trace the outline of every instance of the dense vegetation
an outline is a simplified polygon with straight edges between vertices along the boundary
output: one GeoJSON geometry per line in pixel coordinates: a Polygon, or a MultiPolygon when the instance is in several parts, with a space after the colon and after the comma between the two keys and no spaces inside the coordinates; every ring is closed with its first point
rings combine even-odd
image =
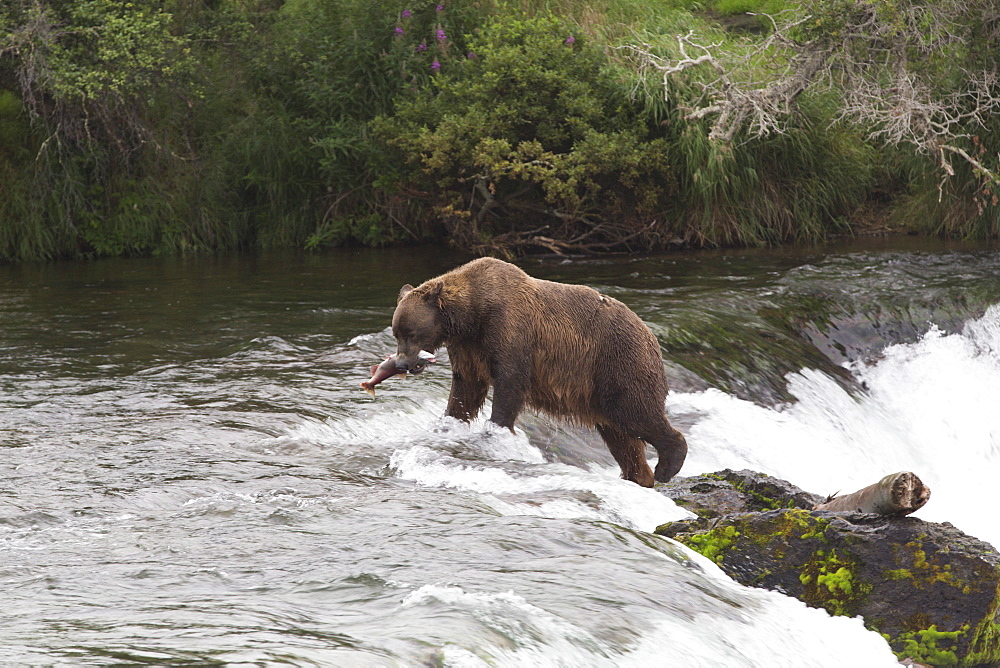
{"type": "MultiPolygon", "coordinates": [[[[988,237],[1000,235],[1000,213],[991,172],[961,161],[945,176],[936,157],[887,142],[867,128],[839,121],[843,94],[833,80],[822,91],[803,93],[780,131],[759,135],[746,130],[729,142],[709,138],[710,119],[689,120],[690,107],[704,90],[704,73],[693,69],[672,77],[668,87],[641,68],[631,44],[668,59],[679,59],[677,36],[693,32],[734,51],[762,43],[773,28],[764,20],[728,20],[747,11],[779,12],[796,4],[773,0],[598,0],[425,2],[370,0],[9,0],[0,6],[0,260],[161,253],[249,248],[450,241],[475,252],[496,253],[778,243],[850,230],[859,207],[897,214],[895,220],[928,233],[988,237]]],[[[995,26],[980,15],[965,17],[981,26],[965,50],[953,48],[927,66],[942,96],[952,95],[967,68],[996,69],[995,26]]],[[[970,122],[961,149],[988,168],[1000,149],[1000,120],[989,127],[970,122]]],[[[918,11],[908,0],[880,4],[901,16],[918,11]]],[[[866,0],[822,0],[831,14],[866,0]]],[[[836,25],[817,20],[798,29],[836,33],[836,25]]]]}

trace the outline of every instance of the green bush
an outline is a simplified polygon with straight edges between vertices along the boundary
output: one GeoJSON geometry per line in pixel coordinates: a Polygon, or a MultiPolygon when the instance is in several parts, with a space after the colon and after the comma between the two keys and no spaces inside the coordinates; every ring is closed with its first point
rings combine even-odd
{"type": "Polygon", "coordinates": [[[501,239],[503,245],[526,240],[532,234],[565,240],[583,237],[598,242],[614,242],[614,234],[603,239],[588,236],[604,224],[638,228],[661,208],[674,186],[667,166],[666,141],[650,138],[646,124],[629,105],[621,83],[622,73],[614,71],[601,49],[564,20],[550,16],[492,19],[468,44],[468,51],[437,60],[440,66],[430,85],[397,105],[396,115],[379,117],[374,125],[377,136],[399,152],[399,163],[406,167],[395,171],[395,188],[426,191],[426,198],[447,225],[453,239],[465,247],[486,249],[501,239]]]}

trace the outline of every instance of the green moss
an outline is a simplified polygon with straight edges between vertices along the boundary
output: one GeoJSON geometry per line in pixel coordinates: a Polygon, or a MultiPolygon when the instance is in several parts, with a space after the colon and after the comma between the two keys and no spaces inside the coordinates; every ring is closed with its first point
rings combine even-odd
{"type": "Polygon", "coordinates": [[[977,627],[973,633],[970,649],[964,661],[969,665],[990,664],[1000,663],[1000,622],[1000,585],[998,585],[994,595],[993,604],[981,623],[977,627]]]}
{"type": "Polygon", "coordinates": [[[926,629],[933,625],[933,622],[928,614],[924,612],[917,612],[907,617],[903,622],[903,630],[908,631],[918,631],[926,629]]]}
{"type": "MultiPolygon", "coordinates": [[[[930,548],[929,537],[919,536],[908,543],[893,543],[894,565],[865,579],[867,571],[852,552],[849,541],[832,549],[833,535],[828,542],[829,520],[801,508],[731,517],[732,524],[676,538],[723,567],[740,565],[740,576],[746,579],[749,568],[757,568],[752,584],[759,586],[775,577],[767,568],[773,560],[780,565],[778,571],[790,567],[796,569],[801,591],[793,593],[810,606],[823,608],[833,615],[856,616],[865,610],[875,586],[872,576],[884,584],[895,582],[894,589],[942,587],[957,590],[964,594],[981,593],[985,585],[977,576],[961,577],[957,568],[947,563],[946,558],[930,548]],[[763,557],[744,559],[740,546],[763,557]]],[[[926,665],[949,666],[1000,665],[1000,590],[993,592],[993,604],[985,618],[975,617],[976,621],[940,618],[930,611],[915,612],[904,620],[892,619],[892,634],[884,634],[899,658],[911,658],[926,665]]],[[[874,631],[890,624],[884,619],[866,618],[866,625],[874,631]]],[[[796,590],[797,586],[784,580],[786,590],[796,590]]]]}
{"type": "Polygon", "coordinates": [[[781,536],[787,539],[805,539],[818,538],[826,542],[825,533],[829,525],[827,520],[815,516],[808,510],[793,508],[784,510],[776,519],[774,526],[767,538],[770,539],[776,536],[781,536]]]}
{"type": "Polygon", "coordinates": [[[711,519],[718,516],[718,513],[712,509],[698,506],[693,506],[691,501],[683,498],[675,498],[677,499],[672,499],[676,505],[680,506],[692,512],[699,517],[707,519],[711,519]]]}
{"type": "Polygon", "coordinates": [[[908,569],[891,569],[884,571],[883,575],[886,579],[895,581],[909,578],[912,579],[914,574],[908,569]]]}
{"type": "Polygon", "coordinates": [[[729,478],[714,474],[706,474],[706,477],[711,477],[729,484],[735,489],[746,496],[750,498],[750,506],[755,510],[778,510],[795,507],[795,503],[793,499],[788,499],[784,501],[778,498],[770,497],[747,484],[741,479],[737,477],[729,478]]]}
{"type": "Polygon", "coordinates": [[[903,643],[903,649],[895,653],[901,659],[910,658],[918,662],[938,666],[950,666],[960,664],[956,651],[959,637],[968,631],[969,627],[966,625],[955,631],[938,631],[934,624],[926,629],[900,634],[895,640],[903,643]]]}
{"type": "Polygon", "coordinates": [[[717,528],[705,533],[682,536],[676,536],[678,540],[699,553],[718,564],[722,563],[725,554],[733,545],[740,534],[733,525],[717,528]]]}
{"type": "MultiPolygon", "coordinates": [[[[905,625],[909,630],[889,639],[894,648],[901,648],[896,653],[900,659],[910,657],[917,661],[936,666],[958,665],[969,666],[1000,663],[1000,624],[996,621],[1000,611],[1000,585],[994,593],[992,607],[972,633],[967,651],[958,640],[971,629],[967,624],[954,631],[940,631],[927,615],[916,616],[905,625]],[[958,654],[960,646],[963,656],[958,654]]],[[[940,564],[935,557],[929,558],[920,539],[925,537],[897,546],[896,562],[900,566],[910,566],[883,571],[888,580],[909,580],[915,588],[923,589],[941,584],[956,588],[966,595],[971,594],[976,583],[963,582],[953,571],[949,564],[940,564]]]]}
{"type": "MultiPolygon", "coordinates": [[[[728,477],[715,473],[704,473],[702,477],[724,482],[750,499],[749,507],[753,510],[777,510],[795,507],[793,499],[789,499],[785,502],[768,496],[754,489],[738,477],[728,477]]],[[[727,339],[731,338],[731,331],[719,328],[719,335],[727,339]]],[[[695,487],[694,491],[702,491],[695,487]]]]}
{"type": "Polygon", "coordinates": [[[818,521],[813,528],[800,536],[800,539],[820,538],[823,542],[827,542],[825,535],[826,523],[821,524],[818,521]]]}
{"type": "Polygon", "coordinates": [[[872,588],[870,584],[861,582],[856,575],[857,564],[849,556],[840,554],[835,549],[828,552],[817,550],[809,561],[801,568],[799,579],[805,589],[803,600],[809,605],[826,609],[830,614],[852,616],[857,614],[872,588]]]}
{"type": "Polygon", "coordinates": [[[941,565],[928,560],[922,543],[918,541],[912,541],[903,545],[903,555],[897,555],[897,563],[901,562],[912,564],[912,569],[897,569],[901,570],[909,570],[914,586],[920,588],[928,587],[940,583],[961,589],[966,594],[971,592],[970,586],[966,583],[960,581],[952,571],[950,564],[941,565]]]}
{"type": "Polygon", "coordinates": [[[763,509],[776,510],[785,507],[779,500],[767,496],[757,491],[752,489],[739,481],[730,482],[737,490],[751,498],[758,505],[763,509]]]}

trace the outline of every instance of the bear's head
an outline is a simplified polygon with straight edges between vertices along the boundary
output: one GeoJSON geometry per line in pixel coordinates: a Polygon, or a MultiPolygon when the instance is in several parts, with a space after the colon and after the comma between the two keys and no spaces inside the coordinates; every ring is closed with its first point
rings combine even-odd
{"type": "Polygon", "coordinates": [[[446,333],[446,322],[441,301],[442,284],[438,282],[424,284],[415,289],[407,283],[400,291],[392,321],[392,332],[397,341],[396,365],[399,372],[420,373],[433,358],[433,352],[444,344],[446,333]]]}

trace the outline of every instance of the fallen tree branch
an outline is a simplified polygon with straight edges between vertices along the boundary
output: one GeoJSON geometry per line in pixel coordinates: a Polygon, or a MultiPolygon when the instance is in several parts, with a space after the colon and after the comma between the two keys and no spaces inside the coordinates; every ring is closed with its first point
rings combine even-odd
{"type": "MultiPolygon", "coordinates": [[[[477,254],[491,254],[510,255],[513,249],[522,248],[542,248],[556,255],[563,255],[572,253],[587,254],[612,254],[632,252],[631,242],[641,237],[655,235],[655,221],[637,230],[631,231],[619,226],[599,225],[603,241],[580,241],[591,235],[584,234],[568,241],[538,234],[549,226],[529,231],[513,231],[491,237],[463,247],[477,254]]],[[[642,246],[649,245],[644,242],[642,246]]]]}

